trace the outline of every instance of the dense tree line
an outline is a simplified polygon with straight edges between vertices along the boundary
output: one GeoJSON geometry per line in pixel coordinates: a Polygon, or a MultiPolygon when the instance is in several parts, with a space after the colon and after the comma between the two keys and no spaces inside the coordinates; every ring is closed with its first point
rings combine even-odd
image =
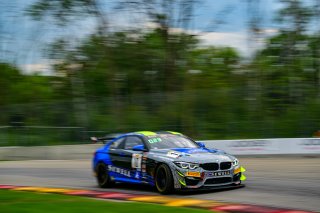
{"type": "Polygon", "coordinates": [[[228,47],[199,47],[197,37],[185,31],[173,32],[169,29],[175,26],[187,27],[192,15],[192,7],[195,1],[187,1],[179,7],[184,15],[176,21],[168,9],[176,1],[165,1],[168,5],[158,3],[162,1],[120,1],[118,9],[133,7],[148,15],[150,21],[154,22],[156,27],[146,30],[129,29],[119,32],[109,31],[108,21],[99,8],[98,1],[66,0],[45,1],[39,0],[28,10],[31,15],[40,20],[46,15],[55,18],[58,24],[68,24],[69,17],[80,12],[97,17],[98,23],[97,30],[75,47],[68,40],[60,39],[52,43],[48,56],[58,62],[54,65],[55,76],[24,75],[11,65],[1,64],[0,75],[0,106],[3,112],[0,118],[1,124],[6,125],[10,116],[17,114],[23,115],[25,123],[29,125],[80,126],[88,130],[99,130],[103,132],[123,132],[139,130],[176,130],[201,139],[281,137],[309,137],[319,128],[320,114],[320,29],[310,29],[309,25],[317,21],[319,11],[310,6],[306,6],[297,0],[282,0],[284,7],[278,13],[277,20],[281,25],[279,32],[268,40],[264,48],[255,53],[250,62],[245,62],[240,54],[235,49],[228,47]]]}

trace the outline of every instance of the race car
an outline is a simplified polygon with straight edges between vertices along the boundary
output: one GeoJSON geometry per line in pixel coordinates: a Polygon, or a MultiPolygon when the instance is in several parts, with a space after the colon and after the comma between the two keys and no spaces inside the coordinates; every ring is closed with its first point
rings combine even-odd
{"type": "MultiPolygon", "coordinates": [[[[242,183],[246,178],[243,173],[245,169],[239,165],[239,160],[233,156],[228,154],[221,150],[206,148],[204,144],[200,142],[196,142],[190,138],[178,132],[166,131],[161,132],[141,131],[121,135],[108,142],[102,147],[95,151],[93,161],[93,169],[99,186],[104,188],[113,186],[117,182],[122,182],[140,184],[147,184],[155,187],[162,194],[167,194],[177,190],[223,188],[235,186],[242,186],[242,183]]],[[[92,137],[92,141],[105,141],[107,138],[100,138],[92,137]]]]}

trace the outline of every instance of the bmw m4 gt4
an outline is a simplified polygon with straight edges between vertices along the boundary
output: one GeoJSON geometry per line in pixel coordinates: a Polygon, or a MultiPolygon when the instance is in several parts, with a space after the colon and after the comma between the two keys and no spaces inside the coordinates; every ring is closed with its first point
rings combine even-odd
{"type": "Polygon", "coordinates": [[[221,150],[206,148],[204,144],[200,142],[196,142],[184,135],[176,132],[158,132],[142,131],[131,133],[123,134],[113,139],[92,137],[92,141],[108,141],[104,146],[96,150],[93,160],[93,169],[98,183],[100,187],[109,187],[118,182],[123,182],[141,184],[148,184],[155,187],[161,194],[168,194],[174,190],[220,188],[224,188],[236,186],[241,186],[241,182],[246,179],[243,173],[246,170],[240,166],[238,159],[233,156],[228,154],[221,150]]]}

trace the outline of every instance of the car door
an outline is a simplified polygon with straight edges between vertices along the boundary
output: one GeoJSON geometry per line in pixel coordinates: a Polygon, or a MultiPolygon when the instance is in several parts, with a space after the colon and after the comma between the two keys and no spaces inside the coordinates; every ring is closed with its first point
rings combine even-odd
{"type": "Polygon", "coordinates": [[[137,136],[128,136],[126,139],[124,147],[122,154],[123,157],[121,158],[123,167],[129,170],[137,170],[141,169],[141,165],[142,153],[138,151],[133,151],[133,147],[137,145],[144,145],[144,144],[141,138],[137,136]]]}
{"type": "Polygon", "coordinates": [[[109,154],[113,165],[110,168],[113,175],[114,173],[115,177],[121,177],[122,179],[120,180],[124,181],[123,177],[124,178],[126,179],[139,180],[141,176],[140,173],[141,169],[142,153],[138,151],[133,151],[133,147],[137,145],[144,145],[144,144],[141,138],[137,136],[126,136],[125,138],[116,145],[114,146],[111,145],[109,149],[109,154]]]}
{"type": "Polygon", "coordinates": [[[125,146],[125,143],[126,137],[123,137],[113,142],[109,147],[108,153],[112,164],[111,165],[115,167],[119,167],[121,168],[123,166],[121,162],[122,162],[122,156],[123,150],[125,146]]]}

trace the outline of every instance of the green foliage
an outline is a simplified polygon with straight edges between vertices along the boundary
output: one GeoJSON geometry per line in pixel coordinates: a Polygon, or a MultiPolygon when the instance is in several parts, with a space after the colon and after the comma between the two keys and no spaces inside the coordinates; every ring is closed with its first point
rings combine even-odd
{"type": "Polygon", "coordinates": [[[18,69],[9,65],[4,63],[0,63],[0,106],[11,104],[24,103],[44,101],[51,99],[52,91],[50,83],[50,79],[46,77],[34,75],[35,76],[28,76],[22,75],[18,69]]]}
{"type": "MultiPolygon", "coordinates": [[[[254,138],[285,137],[309,137],[319,128],[320,108],[319,96],[320,92],[320,35],[314,31],[308,32],[308,27],[314,17],[309,8],[300,1],[285,0],[282,8],[278,14],[278,21],[291,27],[282,26],[278,34],[268,39],[264,48],[256,53],[250,62],[244,62],[241,56],[235,49],[228,47],[199,47],[197,38],[184,32],[171,32],[170,14],[157,9],[150,15],[157,27],[153,29],[101,32],[99,29],[76,45],[67,39],[59,39],[53,43],[47,53],[49,57],[59,62],[53,68],[57,75],[53,77],[21,74],[18,69],[6,64],[0,64],[0,125],[8,125],[13,117],[22,117],[25,125],[68,126],[76,126],[81,127],[74,132],[61,134],[61,130],[50,130],[39,137],[33,132],[25,133],[36,141],[41,141],[46,134],[53,141],[66,137],[68,141],[83,140],[91,134],[102,134],[116,132],[127,132],[141,130],[174,130],[201,139],[254,138]]],[[[91,11],[95,11],[96,1],[74,0],[55,0],[50,2],[39,0],[30,9],[32,16],[40,18],[47,13],[49,17],[66,19],[77,16],[80,10],[88,15],[91,11]]],[[[7,133],[8,138],[21,137],[20,129],[7,133]]],[[[125,7],[135,2],[141,6],[143,1],[126,1],[125,7]]],[[[159,0],[149,4],[159,4],[159,0]]],[[[102,14],[94,14],[101,18],[102,14]]]]}
{"type": "Polygon", "coordinates": [[[315,14],[313,8],[304,5],[303,1],[299,0],[280,0],[280,2],[284,4],[284,7],[279,10],[275,20],[285,25],[285,29],[288,31],[292,31],[298,34],[300,34],[304,32],[304,31],[308,29],[307,27],[310,22],[310,21],[315,14]]]}
{"type": "Polygon", "coordinates": [[[47,17],[51,17],[55,19],[59,25],[64,25],[68,22],[73,20],[75,20],[71,18],[76,15],[78,18],[82,18],[88,14],[95,15],[97,12],[97,2],[94,0],[49,0],[51,1],[43,0],[38,0],[28,8],[26,13],[36,20],[40,21],[47,17]]]}

